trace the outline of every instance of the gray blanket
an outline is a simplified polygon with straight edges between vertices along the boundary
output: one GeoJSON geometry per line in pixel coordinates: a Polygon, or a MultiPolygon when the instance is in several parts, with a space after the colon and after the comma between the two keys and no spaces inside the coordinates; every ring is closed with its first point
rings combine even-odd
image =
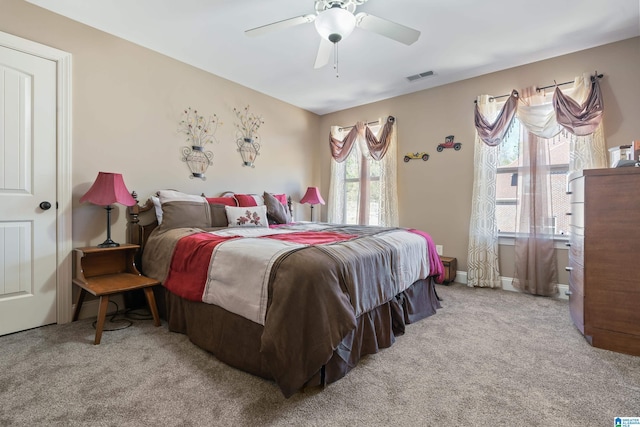
{"type": "MultiPolygon", "coordinates": [[[[299,248],[283,255],[276,260],[270,272],[267,309],[260,351],[273,377],[285,396],[290,396],[298,390],[329,361],[334,351],[347,335],[355,329],[357,317],[364,312],[385,303],[413,283],[404,283],[403,277],[405,268],[400,266],[402,257],[417,250],[406,252],[395,243],[385,241],[384,236],[405,233],[413,234],[405,230],[374,227],[340,226],[327,226],[323,231],[332,231],[359,236],[344,242],[299,248]]],[[[143,258],[144,273],[162,282],[167,277],[173,252],[179,239],[202,230],[191,228],[160,231],[152,233],[144,249],[143,258]]],[[[417,255],[416,263],[427,264],[423,279],[428,275],[428,257],[425,244],[417,255]]]]}

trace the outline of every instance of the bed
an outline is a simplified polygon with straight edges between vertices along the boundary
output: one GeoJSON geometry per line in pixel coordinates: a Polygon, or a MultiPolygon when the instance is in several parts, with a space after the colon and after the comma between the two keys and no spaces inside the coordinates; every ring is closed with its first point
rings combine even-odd
{"type": "Polygon", "coordinates": [[[143,274],[160,281],[163,287],[156,290],[160,311],[172,331],[186,334],[193,343],[210,352],[226,364],[275,382],[286,398],[310,386],[324,386],[340,379],[356,366],[361,357],[391,346],[407,325],[432,315],[441,307],[434,287],[444,279],[444,270],[430,236],[422,231],[399,228],[369,227],[291,221],[291,210],[284,195],[232,195],[228,197],[208,198],[163,190],[156,199],[129,208],[130,241],[142,246],[138,264],[143,274]]]}

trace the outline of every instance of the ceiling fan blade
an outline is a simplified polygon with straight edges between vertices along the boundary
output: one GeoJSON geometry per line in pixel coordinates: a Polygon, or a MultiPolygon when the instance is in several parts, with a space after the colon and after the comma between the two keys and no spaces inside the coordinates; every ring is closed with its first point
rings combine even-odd
{"type": "Polygon", "coordinates": [[[357,14],[356,17],[357,27],[366,30],[377,33],[407,45],[410,45],[417,41],[421,33],[417,30],[396,23],[379,17],[362,12],[357,14]]]}
{"type": "Polygon", "coordinates": [[[253,37],[260,36],[264,34],[281,30],[298,25],[313,22],[316,17],[315,13],[301,16],[280,21],[269,24],[251,29],[245,31],[245,35],[253,37]]]}
{"type": "Polygon", "coordinates": [[[324,67],[329,61],[330,56],[333,45],[333,43],[322,37],[321,39],[314,67],[316,69],[324,67]]]}

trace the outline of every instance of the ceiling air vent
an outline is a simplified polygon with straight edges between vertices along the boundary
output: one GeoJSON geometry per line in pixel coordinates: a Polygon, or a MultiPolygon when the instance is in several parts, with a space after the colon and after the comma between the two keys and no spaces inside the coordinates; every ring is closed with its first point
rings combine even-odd
{"type": "Polygon", "coordinates": [[[411,82],[414,81],[427,77],[434,75],[434,72],[432,71],[427,71],[415,75],[409,76],[408,75],[407,80],[411,82]]]}

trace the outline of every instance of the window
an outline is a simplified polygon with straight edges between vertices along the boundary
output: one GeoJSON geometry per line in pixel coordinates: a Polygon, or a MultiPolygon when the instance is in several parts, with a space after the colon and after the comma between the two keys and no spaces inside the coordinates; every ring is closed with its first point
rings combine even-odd
{"type": "Polygon", "coordinates": [[[352,151],[345,161],[344,176],[345,191],[343,192],[344,201],[342,205],[344,208],[343,217],[346,224],[380,225],[380,211],[381,189],[380,181],[381,173],[381,161],[375,161],[366,150],[364,156],[359,144],[355,143],[352,151]]]}
{"type": "Polygon", "coordinates": [[[369,225],[392,227],[398,226],[397,181],[397,130],[394,116],[374,122],[359,122],[353,127],[344,127],[332,126],[330,144],[332,157],[331,164],[331,178],[327,210],[327,218],[330,223],[369,225]]]}
{"type": "MultiPolygon", "coordinates": [[[[519,153],[520,145],[521,126],[518,120],[514,120],[513,127],[510,133],[498,147],[498,166],[496,172],[496,213],[498,230],[500,235],[505,236],[513,235],[516,230],[516,208],[518,200],[518,177],[521,166],[519,153]]],[[[566,193],[569,165],[570,139],[563,132],[547,142],[549,146],[550,175],[551,185],[552,216],[549,220],[548,225],[552,230],[554,235],[559,237],[568,234],[569,228],[569,219],[567,213],[571,211],[569,197],[566,193]]]]}

